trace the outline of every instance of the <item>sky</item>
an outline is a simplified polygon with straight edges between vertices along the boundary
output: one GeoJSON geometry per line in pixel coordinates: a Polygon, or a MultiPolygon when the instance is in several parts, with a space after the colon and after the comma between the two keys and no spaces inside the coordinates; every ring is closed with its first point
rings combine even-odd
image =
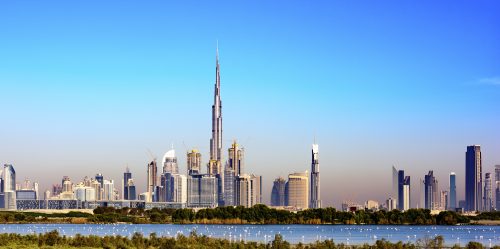
{"type": "Polygon", "coordinates": [[[319,144],[320,156],[321,197],[325,206],[340,207],[342,200],[364,201],[372,199],[382,202],[390,196],[392,165],[412,176],[412,207],[419,201],[418,181],[431,169],[438,177],[440,190],[447,190],[449,172],[456,172],[458,200],[464,197],[465,151],[467,145],[481,144],[483,154],[483,172],[492,172],[495,164],[500,163],[500,1],[260,1],[88,1],[0,1],[0,163],[13,163],[19,181],[28,178],[41,184],[42,191],[66,175],[76,182],[99,173],[120,183],[124,169],[129,166],[139,191],[145,191],[146,169],[150,151],[159,158],[174,144],[182,173],[186,171],[186,151],[194,147],[200,150],[204,164],[208,162],[217,40],[220,54],[224,157],[233,139],[245,148],[245,172],[263,175],[263,201],[268,204],[273,179],[295,172],[310,170],[311,144],[315,141],[319,144]]]}

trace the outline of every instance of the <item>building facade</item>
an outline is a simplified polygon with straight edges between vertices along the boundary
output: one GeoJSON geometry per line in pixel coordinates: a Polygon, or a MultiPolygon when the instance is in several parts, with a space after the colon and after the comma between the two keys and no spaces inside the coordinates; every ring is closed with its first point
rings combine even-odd
{"type": "Polygon", "coordinates": [[[275,179],[273,183],[273,186],[271,194],[271,206],[285,206],[285,188],[286,182],[284,178],[280,177],[276,179],[275,179]]]}
{"type": "Polygon", "coordinates": [[[456,192],[456,174],[453,172],[451,172],[449,178],[449,210],[455,211],[457,207],[456,192]]]}
{"type": "Polygon", "coordinates": [[[289,174],[288,178],[288,182],[286,184],[285,188],[287,197],[286,206],[291,206],[298,209],[307,209],[309,206],[309,185],[308,172],[306,171],[303,173],[295,173],[289,174]]]}
{"type": "Polygon", "coordinates": [[[424,193],[425,193],[424,197],[425,201],[425,209],[436,210],[439,208],[440,197],[438,193],[438,182],[434,175],[432,169],[426,176],[425,174],[424,183],[424,193]]]}
{"type": "Polygon", "coordinates": [[[465,199],[466,203],[465,210],[468,211],[482,211],[483,197],[482,191],[483,191],[482,171],[482,167],[481,150],[480,145],[472,145],[467,147],[466,155],[465,184],[465,199]]]}
{"type": "Polygon", "coordinates": [[[309,207],[312,208],[321,208],[320,189],[320,182],[319,161],[319,148],[318,144],[313,144],[312,146],[311,161],[312,159],[311,166],[310,187],[310,203],[309,207]]]}
{"type": "Polygon", "coordinates": [[[484,195],[483,199],[484,199],[483,207],[483,211],[489,212],[494,210],[493,201],[493,195],[492,182],[491,173],[485,173],[484,186],[484,195]]]}

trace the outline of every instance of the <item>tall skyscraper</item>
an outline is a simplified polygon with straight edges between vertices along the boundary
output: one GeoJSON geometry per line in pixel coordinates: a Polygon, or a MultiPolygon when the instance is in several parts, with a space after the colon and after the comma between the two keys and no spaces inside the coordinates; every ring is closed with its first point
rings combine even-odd
{"type": "Polygon", "coordinates": [[[483,196],[482,192],[483,188],[482,173],[482,165],[481,152],[480,145],[473,145],[467,146],[466,157],[465,184],[465,198],[466,204],[465,211],[482,211],[483,196]]]}
{"type": "Polygon", "coordinates": [[[425,209],[435,210],[439,208],[440,197],[438,193],[438,182],[434,175],[432,169],[426,176],[425,174],[424,182],[425,188],[424,190],[425,194],[425,209]]]}
{"type": "Polygon", "coordinates": [[[163,158],[162,163],[163,169],[163,173],[179,174],[177,173],[179,173],[177,161],[177,157],[175,155],[175,151],[172,147],[172,149],[166,152],[163,158]]]}
{"type": "Polygon", "coordinates": [[[286,180],[281,177],[278,178],[273,181],[273,186],[271,196],[271,206],[285,206],[285,188],[286,180]]]}
{"type": "Polygon", "coordinates": [[[397,200],[399,193],[398,188],[399,186],[398,181],[399,183],[398,175],[398,171],[393,165],[392,170],[392,189],[390,198],[392,196],[391,201],[393,201],[395,200],[397,204],[397,200]]]}
{"type": "Polygon", "coordinates": [[[309,185],[308,172],[306,171],[303,173],[293,173],[288,175],[288,181],[285,186],[287,199],[286,204],[287,206],[291,206],[300,209],[307,209],[309,205],[309,185]]]}
{"type": "Polygon", "coordinates": [[[137,200],[137,197],[135,185],[133,179],[129,179],[127,185],[128,200],[137,200]]]}
{"type": "Polygon", "coordinates": [[[229,166],[233,171],[234,169],[234,173],[236,176],[243,175],[244,171],[244,149],[239,147],[235,140],[232,144],[231,148],[228,149],[228,160],[229,166]]]}
{"type": "Polygon", "coordinates": [[[500,210],[500,165],[496,165],[495,168],[495,194],[496,206],[495,204],[496,210],[500,210]]]}
{"type": "Polygon", "coordinates": [[[457,207],[456,192],[456,176],[454,172],[452,172],[450,173],[449,186],[449,209],[453,211],[455,211],[456,207],[457,207]]]}
{"type": "Polygon", "coordinates": [[[320,191],[320,183],[319,162],[319,148],[318,144],[313,144],[312,147],[312,157],[311,168],[310,199],[310,208],[321,208],[320,191]]]}
{"type": "Polygon", "coordinates": [[[491,173],[485,173],[484,190],[484,200],[483,211],[485,211],[489,212],[493,210],[493,201],[492,184],[491,173]]]}
{"type": "Polygon", "coordinates": [[[156,188],[157,185],[158,187],[157,180],[157,165],[155,160],[154,160],[150,162],[147,167],[147,193],[148,195],[146,201],[150,202],[153,201],[153,193],[155,192],[156,188]]]}
{"type": "Polygon", "coordinates": [[[123,180],[123,199],[126,200],[131,200],[129,199],[129,195],[128,191],[129,189],[128,187],[129,179],[132,179],[132,173],[130,172],[128,167],[127,166],[125,173],[124,171],[123,180]]]}
{"type": "Polygon", "coordinates": [[[402,188],[403,190],[402,194],[403,194],[401,197],[403,201],[401,210],[403,210],[405,211],[411,208],[411,195],[410,180],[410,176],[405,176],[402,184],[402,188]]]}
{"type": "Polygon", "coordinates": [[[235,193],[236,175],[234,170],[230,165],[228,161],[225,165],[224,178],[224,194],[223,192],[224,198],[224,206],[235,206],[236,204],[235,197],[236,199],[235,193]]]}
{"type": "Polygon", "coordinates": [[[104,179],[102,174],[98,173],[100,174],[96,174],[95,179],[98,183],[99,182],[101,188],[103,188],[103,183],[104,179]]]}
{"type": "MultiPolygon", "coordinates": [[[[410,195],[411,191],[410,184],[410,176],[405,176],[404,171],[405,170],[401,170],[397,171],[397,186],[395,199],[397,200],[397,209],[402,210],[408,210],[410,207],[410,199],[411,201],[410,195]]],[[[394,173],[395,169],[393,166],[393,180],[394,178],[394,173]]]]}
{"type": "Polygon", "coordinates": [[[218,48],[217,46],[216,57],[216,74],[214,94],[214,103],[212,106],[212,137],[210,140],[210,160],[208,166],[208,174],[214,175],[221,174],[222,148],[222,111],[221,113],[222,106],[220,92],[220,70],[219,61],[218,48]]]}
{"type": "Polygon", "coordinates": [[[199,151],[194,149],[192,150],[187,152],[187,165],[188,175],[199,174],[201,173],[201,153],[197,152],[199,151]]]}

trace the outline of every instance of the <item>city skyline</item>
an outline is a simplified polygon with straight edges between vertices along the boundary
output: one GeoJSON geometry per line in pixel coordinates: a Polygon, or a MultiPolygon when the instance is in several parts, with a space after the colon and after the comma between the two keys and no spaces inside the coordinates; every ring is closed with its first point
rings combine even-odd
{"type": "MultiPolygon", "coordinates": [[[[414,35],[396,24],[386,26],[396,34],[372,35],[374,47],[391,52],[383,56],[365,47],[369,44],[361,42],[365,34],[343,29],[335,20],[354,21],[337,10],[353,6],[320,4],[312,7],[319,15],[302,25],[296,22],[286,23],[285,27],[310,34],[309,43],[290,30],[279,28],[281,23],[268,16],[263,17],[271,23],[247,43],[236,37],[241,34],[225,24],[220,32],[200,35],[200,39],[187,35],[171,40],[169,36],[139,29],[148,25],[161,30],[154,18],[166,21],[181,20],[179,16],[165,17],[158,12],[134,26],[131,30],[148,40],[134,39],[122,29],[128,26],[105,19],[100,10],[93,11],[107,28],[117,27],[120,32],[103,35],[98,44],[97,35],[104,31],[91,22],[78,32],[75,28],[63,32],[62,42],[33,31],[32,36],[40,38],[37,42],[26,40],[22,31],[31,31],[37,27],[26,23],[18,30],[0,24],[15,41],[24,40],[23,44],[15,45],[9,40],[0,42],[5,60],[0,63],[0,83],[5,90],[0,109],[5,118],[1,126],[0,163],[13,163],[19,180],[26,178],[39,181],[43,191],[66,175],[75,181],[101,173],[118,186],[125,167],[129,166],[139,193],[144,192],[149,149],[157,156],[163,155],[174,144],[178,154],[179,173],[186,174],[186,152],[194,148],[200,150],[203,172],[210,156],[208,141],[213,71],[213,49],[218,38],[221,46],[224,110],[224,138],[221,150],[223,160],[233,139],[237,139],[245,149],[245,168],[263,177],[263,203],[269,203],[273,179],[311,169],[310,146],[315,136],[321,147],[321,205],[339,207],[342,200],[353,199],[359,203],[372,198],[383,202],[391,193],[390,167],[394,165],[413,178],[411,203],[418,203],[417,182],[431,169],[443,189],[451,172],[456,172],[457,202],[464,199],[465,173],[464,147],[473,144],[482,144],[482,173],[494,173],[494,165],[500,164],[498,128],[500,124],[498,75],[499,47],[493,23],[499,23],[499,17],[493,16],[499,5],[484,3],[472,6],[460,2],[455,8],[467,8],[466,16],[479,18],[465,22],[456,12],[447,13],[448,19],[439,21],[440,15],[432,12],[426,14],[440,26],[430,27],[403,20],[411,28],[428,28],[414,35]],[[427,33],[435,34],[443,30],[450,31],[437,36],[456,45],[448,48],[439,40],[427,40],[422,43],[409,41],[427,33]],[[112,50],[110,44],[120,39],[122,46],[133,50],[112,50]],[[355,49],[340,53],[346,42],[359,42],[355,49]],[[401,47],[384,45],[384,38],[401,41],[401,47]],[[89,47],[76,40],[89,33],[89,47]],[[264,39],[273,31],[286,38],[264,39]],[[467,40],[460,41],[462,31],[471,33],[467,40]],[[457,62],[454,53],[472,62],[457,62]],[[156,39],[150,50],[144,46],[156,39]],[[356,69],[362,69],[364,76],[357,75],[356,69]],[[441,58],[426,66],[431,58],[441,58]],[[332,11],[332,17],[319,7],[332,11]],[[67,43],[84,49],[80,52],[67,43]],[[78,58],[73,61],[64,54],[78,58]],[[323,17],[328,25],[322,24],[323,17]]],[[[0,10],[0,20],[14,20],[34,12],[28,9],[26,14],[5,13],[10,9],[20,9],[19,5],[2,3],[6,7],[0,10]]],[[[365,14],[381,23],[390,22],[393,15],[382,19],[362,8],[357,15],[365,14]]],[[[287,20],[303,6],[287,5],[288,14],[280,14],[287,20]]],[[[48,35],[67,27],[60,23],[47,30],[48,35]]],[[[185,28],[194,31],[205,13],[185,28]]],[[[251,24],[236,22],[254,31],[264,23],[251,24]]],[[[422,7],[407,13],[413,17],[426,13],[422,7]]],[[[49,22],[48,17],[35,12],[31,18],[49,22]]],[[[368,24],[369,17],[357,22],[360,27],[368,24]]],[[[271,13],[276,6],[266,6],[264,13],[271,13]]],[[[133,5],[125,5],[124,13],[131,12],[133,5]]],[[[125,14],[112,13],[116,18],[123,19],[125,14]]],[[[169,12],[164,5],[157,3],[159,9],[169,12]]],[[[444,6],[434,5],[432,9],[445,10],[444,6]]],[[[182,34],[182,29],[173,29],[174,34],[182,34]]],[[[51,9],[46,15],[62,12],[51,9]]],[[[222,24],[224,19],[216,19],[215,24],[222,24]]],[[[223,8],[225,17],[231,12],[223,8]]],[[[75,9],[73,14],[84,14],[75,9]]]]}

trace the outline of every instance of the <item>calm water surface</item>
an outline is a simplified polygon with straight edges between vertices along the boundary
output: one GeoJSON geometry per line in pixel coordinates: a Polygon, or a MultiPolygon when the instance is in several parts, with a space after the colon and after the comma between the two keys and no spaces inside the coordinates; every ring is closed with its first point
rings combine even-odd
{"type": "Polygon", "coordinates": [[[273,239],[275,234],[282,234],[284,239],[292,243],[304,242],[306,243],[321,240],[332,239],[337,243],[357,244],[372,243],[379,239],[385,239],[392,241],[414,242],[419,239],[428,237],[432,238],[438,235],[442,235],[447,245],[459,244],[464,245],[470,241],[477,241],[487,246],[500,245],[500,226],[401,226],[379,225],[192,225],[156,224],[0,224],[0,233],[17,233],[21,234],[38,233],[43,233],[54,230],[58,230],[60,234],[70,236],[77,234],[88,235],[115,235],[130,236],[137,231],[147,236],[153,232],[160,236],[174,237],[178,234],[189,235],[191,231],[195,231],[199,234],[217,238],[225,238],[230,240],[257,241],[266,243],[273,239]]]}

